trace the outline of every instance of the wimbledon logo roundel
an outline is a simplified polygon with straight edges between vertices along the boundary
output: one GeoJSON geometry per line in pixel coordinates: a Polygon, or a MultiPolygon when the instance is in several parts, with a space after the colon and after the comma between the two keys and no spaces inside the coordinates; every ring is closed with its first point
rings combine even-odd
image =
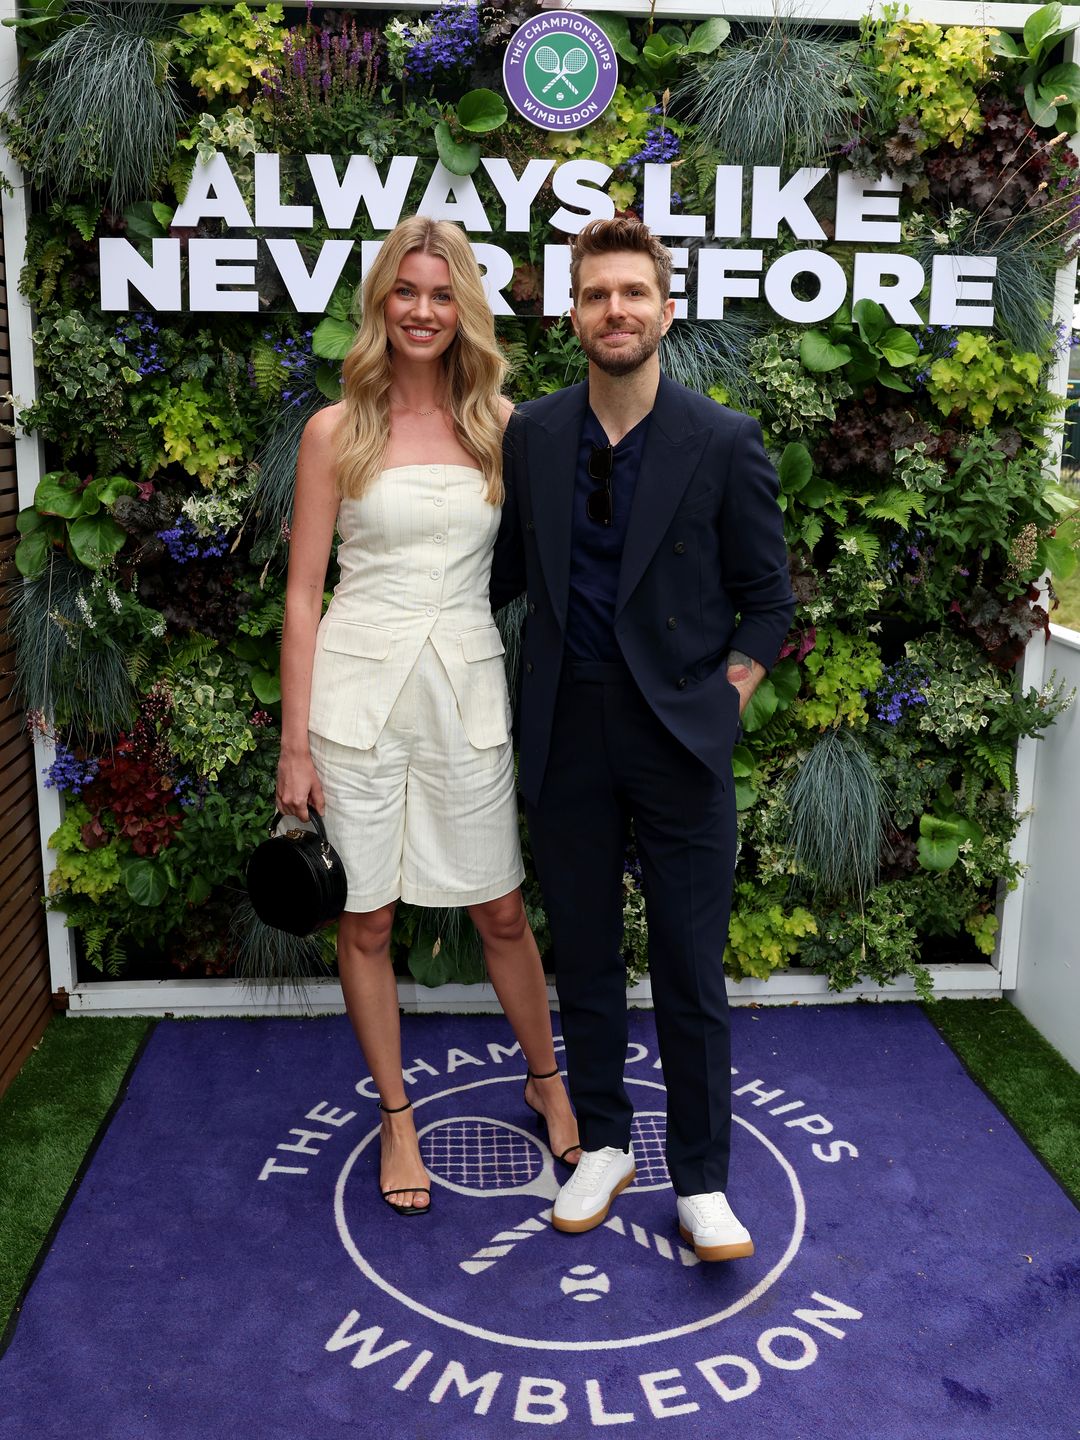
{"type": "Polygon", "coordinates": [[[614,49],[607,35],[594,22],[576,13],[541,14],[521,25],[508,43],[503,65],[504,86],[509,99],[522,116],[542,130],[571,132],[597,120],[612,100],[619,75],[614,49]]]}

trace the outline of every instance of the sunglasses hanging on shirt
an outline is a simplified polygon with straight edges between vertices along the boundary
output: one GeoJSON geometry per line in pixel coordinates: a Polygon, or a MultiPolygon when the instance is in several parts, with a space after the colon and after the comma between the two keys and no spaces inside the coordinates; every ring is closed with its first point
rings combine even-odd
{"type": "Polygon", "coordinates": [[[608,527],[612,524],[613,514],[612,475],[613,471],[614,449],[610,444],[606,446],[593,446],[587,466],[587,472],[590,479],[598,483],[596,488],[587,496],[586,507],[587,518],[596,523],[608,527]]]}

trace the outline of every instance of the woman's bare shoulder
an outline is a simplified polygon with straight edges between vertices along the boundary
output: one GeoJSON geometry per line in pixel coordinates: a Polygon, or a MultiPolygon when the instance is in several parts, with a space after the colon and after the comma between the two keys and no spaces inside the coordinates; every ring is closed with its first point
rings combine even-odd
{"type": "Polygon", "coordinates": [[[512,401],[502,394],[499,398],[500,417],[504,431],[515,408],[512,401]]]}
{"type": "Polygon", "coordinates": [[[315,413],[306,423],[305,432],[310,431],[313,436],[321,437],[330,435],[338,425],[344,413],[345,407],[343,402],[339,401],[328,405],[315,413]]]}

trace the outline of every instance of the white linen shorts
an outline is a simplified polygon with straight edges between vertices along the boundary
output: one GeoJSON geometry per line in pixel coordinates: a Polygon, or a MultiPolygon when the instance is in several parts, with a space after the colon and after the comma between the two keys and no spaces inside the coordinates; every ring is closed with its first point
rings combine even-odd
{"type": "Polygon", "coordinates": [[[348,879],[347,912],[370,912],[398,899],[421,906],[454,907],[495,899],[516,889],[524,877],[520,848],[512,741],[478,750],[467,740],[449,678],[432,644],[425,643],[373,748],[362,750],[309,733],[312,760],[325,792],[324,822],[329,840],[343,861],[348,879]]]}

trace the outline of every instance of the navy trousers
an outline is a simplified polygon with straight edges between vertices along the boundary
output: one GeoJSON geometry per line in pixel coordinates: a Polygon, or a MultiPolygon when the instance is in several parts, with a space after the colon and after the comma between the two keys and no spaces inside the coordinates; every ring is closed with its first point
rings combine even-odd
{"type": "Polygon", "coordinates": [[[625,964],[621,956],[624,853],[631,819],[641,868],[649,934],[649,962],[662,1068],[667,1091],[667,1162],[676,1193],[684,1195],[726,1189],[731,1129],[729,1021],[723,969],[736,846],[733,782],[720,780],[659,723],[624,665],[568,661],[559,688],[548,764],[538,804],[526,807],[532,850],[550,924],[570,1088],[585,1149],[629,1145],[633,1108],[623,1079],[628,1036],[625,964]]]}

